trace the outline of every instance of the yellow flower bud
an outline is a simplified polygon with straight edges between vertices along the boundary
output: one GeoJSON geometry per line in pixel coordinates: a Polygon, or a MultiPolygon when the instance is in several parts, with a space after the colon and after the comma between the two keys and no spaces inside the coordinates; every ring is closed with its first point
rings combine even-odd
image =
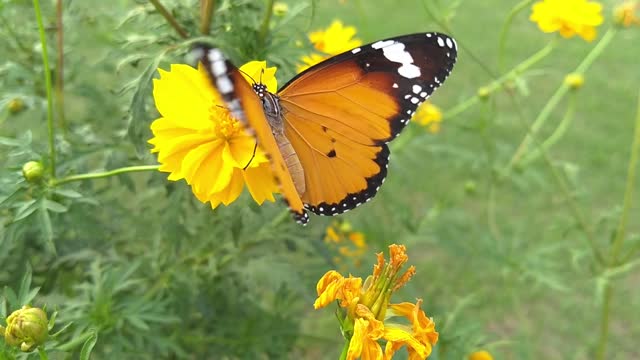
{"type": "Polygon", "coordinates": [[[25,107],[24,101],[22,99],[18,98],[14,98],[10,100],[9,101],[7,105],[7,106],[10,113],[15,114],[21,112],[25,107]]]}
{"type": "Polygon", "coordinates": [[[9,346],[20,347],[21,351],[28,352],[32,350],[37,346],[41,345],[46,341],[48,334],[48,321],[46,313],[41,308],[33,308],[28,306],[24,306],[20,309],[15,311],[6,319],[7,323],[6,329],[3,328],[5,341],[9,346]]]}
{"type": "Polygon", "coordinates": [[[274,15],[282,17],[282,16],[286,15],[289,9],[287,4],[282,2],[276,2],[273,6],[273,13],[274,15]]]}
{"type": "Polygon", "coordinates": [[[491,90],[487,87],[482,87],[477,90],[477,95],[481,100],[485,100],[488,99],[491,94],[491,90]]]}
{"type": "Polygon", "coordinates": [[[44,168],[41,162],[35,161],[29,161],[23,165],[22,170],[24,178],[29,182],[36,182],[42,179],[44,172],[44,168]]]}
{"type": "Polygon", "coordinates": [[[477,351],[470,354],[468,359],[471,360],[493,360],[493,358],[489,352],[484,350],[480,350],[482,351],[477,351]]]}
{"type": "Polygon", "coordinates": [[[565,77],[564,82],[567,85],[572,89],[576,90],[583,86],[585,80],[583,75],[578,73],[570,73],[565,77]]]}

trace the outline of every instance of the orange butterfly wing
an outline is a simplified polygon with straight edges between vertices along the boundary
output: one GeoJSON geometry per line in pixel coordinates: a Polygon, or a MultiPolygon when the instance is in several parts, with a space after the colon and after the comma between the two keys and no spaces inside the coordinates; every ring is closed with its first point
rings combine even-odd
{"type": "Polygon", "coordinates": [[[334,57],[308,69],[294,78],[278,93],[285,123],[285,133],[295,150],[305,170],[306,192],[301,196],[306,208],[319,215],[335,215],[349,210],[371,199],[377,192],[386,177],[389,155],[389,150],[386,143],[395,138],[406,125],[417,108],[447,78],[456,60],[457,50],[455,41],[446,35],[435,33],[422,33],[398,37],[369,44],[334,57]]]}
{"type": "Polygon", "coordinates": [[[246,126],[248,130],[254,133],[261,147],[270,159],[273,171],[277,181],[280,185],[282,194],[295,218],[299,223],[306,224],[309,218],[301,199],[297,192],[291,176],[284,161],[265,115],[262,103],[258,96],[236,67],[227,60],[219,49],[202,46],[194,49],[197,55],[207,68],[213,83],[223,99],[232,115],[246,126]]]}

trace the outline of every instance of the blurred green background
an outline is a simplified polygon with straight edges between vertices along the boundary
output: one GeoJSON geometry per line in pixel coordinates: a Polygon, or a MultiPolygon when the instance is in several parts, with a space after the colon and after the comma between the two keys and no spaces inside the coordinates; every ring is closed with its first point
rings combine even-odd
{"type": "MultiPolygon", "coordinates": [[[[585,74],[585,85],[558,105],[538,139],[549,137],[563,116],[569,101],[576,101],[574,120],[565,136],[543,157],[503,179],[497,179],[535,118],[568,73],[582,61],[611,24],[614,1],[602,1],[605,20],[594,43],[560,37],[551,55],[508,83],[507,87],[455,117],[444,119],[440,133],[431,134],[418,127],[409,128],[410,139],[394,146],[388,179],[374,201],[341,217],[364,235],[369,248],[360,266],[341,264],[340,272],[366,278],[378,253],[392,243],[405,244],[418,273],[392,300],[398,302],[424,298],[423,310],[434,318],[441,337],[431,359],[460,359],[479,349],[488,349],[496,359],[593,359],[599,336],[604,288],[614,280],[607,359],[640,359],[637,341],[640,337],[640,274],[636,267],[640,237],[638,190],[628,219],[628,268],[605,270],[592,260],[584,223],[598,247],[608,251],[621,213],[640,85],[640,28],[622,30],[585,74]]],[[[280,219],[285,205],[279,202],[256,206],[246,194],[232,206],[215,209],[197,202],[184,182],[172,183],[161,173],[137,173],[61,186],[62,192],[21,183],[20,169],[27,160],[47,160],[47,129],[41,50],[32,2],[3,0],[0,4],[0,108],[0,201],[0,285],[17,291],[29,264],[33,271],[32,286],[41,288],[32,303],[59,311],[56,330],[71,322],[71,326],[49,345],[53,358],[77,355],[91,328],[99,332],[92,358],[164,358],[168,359],[283,358],[335,359],[343,345],[332,308],[314,312],[315,282],[335,265],[335,251],[322,240],[333,219],[314,216],[306,229],[280,219]],[[28,201],[44,197],[62,205],[58,210],[36,210],[20,218],[28,201]],[[19,97],[26,109],[15,113],[8,111],[9,101],[19,97]]],[[[148,154],[149,122],[156,118],[148,80],[155,68],[185,61],[180,50],[157,56],[182,41],[146,1],[84,1],[64,1],[65,132],[57,122],[58,176],[62,176],[139,164],[155,164],[155,157],[148,154]]],[[[499,32],[515,1],[349,1],[289,2],[290,11],[301,10],[288,21],[276,19],[266,48],[259,48],[254,39],[266,5],[260,1],[221,1],[213,18],[213,36],[240,63],[263,56],[277,65],[281,85],[293,75],[299,58],[311,47],[296,48],[293,39],[304,41],[307,32],[326,27],[335,18],[357,28],[357,36],[365,43],[400,34],[437,30],[451,33],[461,47],[456,68],[431,101],[445,111],[474,95],[476,91],[539,50],[558,35],[542,33],[529,19],[529,7],[515,17],[508,33],[502,70],[497,66],[499,32]]],[[[196,34],[200,4],[191,0],[161,1],[184,27],[196,34]]],[[[42,3],[51,63],[56,63],[54,2],[42,3]]],[[[0,358],[13,358],[12,351],[3,346],[0,358]]],[[[17,306],[7,301],[6,314],[17,306]]]]}

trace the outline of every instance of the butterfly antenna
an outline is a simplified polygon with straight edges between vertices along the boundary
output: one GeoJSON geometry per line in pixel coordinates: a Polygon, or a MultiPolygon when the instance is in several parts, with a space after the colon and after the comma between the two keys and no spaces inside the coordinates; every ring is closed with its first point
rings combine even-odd
{"type": "Polygon", "coordinates": [[[253,84],[257,84],[257,83],[249,74],[242,70],[238,68],[238,70],[252,80],[253,84]]]}
{"type": "Polygon", "coordinates": [[[252,155],[250,159],[243,169],[244,170],[246,170],[251,163],[255,157],[257,148],[257,142],[256,140],[254,147],[252,155]]]}

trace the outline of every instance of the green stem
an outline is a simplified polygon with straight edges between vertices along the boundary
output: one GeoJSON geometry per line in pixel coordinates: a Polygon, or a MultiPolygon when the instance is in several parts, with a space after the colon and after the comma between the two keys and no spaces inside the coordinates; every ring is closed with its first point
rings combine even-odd
{"type": "Polygon", "coordinates": [[[189,38],[188,33],[181,27],[177,21],[169,11],[157,0],[148,0],[156,9],[167,21],[176,31],[181,37],[185,39],[189,38]]]}
{"type": "Polygon", "coordinates": [[[512,22],[516,15],[517,15],[524,9],[531,4],[535,0],[524,0],[514,6],[508,15],[503,25],[500,35],[499,41],[498,62],[498,69],[502,71],[503,65],[504,55],[507,35],[512,22]]]}
{"type": "Polygon", "coordinates": [[[612,290],[611,286],[608,282],[605,286],[603,302],[601,314],[600,332],[599,341],[596,350],[596,360],[602,360],[606,359],[606,349],[608,337],[609,327],[609,323],[610,305],[612,297],[612,290]]]}
{"type": "Polygon", "coordinates": [[[210,31],[211,22],[213,17],[213,13],[215,6],[215,0],[202,0],[201,5],[201,16],[200,33],[204,35],[209,35],[210,31]]]}
{"type": "Polygon", "coordinates": [[[48,356],[45,349],[41,346],[39,346],[38,349],[38,353],[41,360],[48,360],[48,356]]]}
{"type": "Polygon", "coordinates": [[[47,120],[48,134],[49,150],[50,174],[51,178],[55,178],[56,161],[55,142],[55,136],[53,122],[53,109],[52,86],[51,76],[48,59],[48,55],[46,37],[39,0],[33,0],[34,8],[39,31],[40,40],[42,48],[42,56],[46,90],[47,102],[47,120]]]}
{"type": "Polygon", "coordinates": [[[274,0],[268,0],[267,2],[265,15],[260,29],[259,38],[259,51],[263,51],[267,35],[269,30],[269,26],[271,19],[273,11],[274,0]]]}
{"type": "Polygon", "coordinates": [[[130,172],[155,171],[159,170],[159,165],[143,165],[139,166],[133,166],[120,168],[104,172],[89,173],[69,176],[59,179],[55,179],[50,182],[50,186],[57,186],[65,183],[77,181],[88,180],[93,179],[104,178],[130,172]]]}
{"type": "Polygon", "coordinates": [[[346,360],[348,351],[350,345],[350,341],[349,340],[345,340],[345,344],[340,355],[340,356],[339,360],[346,360]]]}
{"type": "MultiPolygon", "coordinates": [[[[537,133],[548,119],[550,115],[560,101],[569,90],[571,86],[563,82],[558,88],[541,111],[530,127],[528,132],[516,151],[509,163],[509,167],[513,167],[520,159],[524,154],[537,133]]],[[[609,44],[617,32],[615,28],[610,28],[598,43],[585,58],[576,68],[573,72],[579,74],[583,74],[592,64],[595,60],[604,50],[609,44]]]]}
{"type": "Polygon", "coordinates": [[[623,209],[615,235],[610,256],[610,265],[614,266],[618,259],[624,243],[629,215],[631,211],[632,202],[636,181],[636,172],[637,166],[640,156],[640,95],[638,101],[638,106],[635,124],[635,129],[628,168],[625,194],[623,200],[623,209]]]}
{"type": "Polygon", "coordinates": [[[564,117],[554,132],[538,147],[532,151],[529,155],[524,158],[520,161],[521,166],[525,166],[540,157],[542,153],[548,151],[550,147],[557,143],[564,135],[570,126],[572,122],[574,116],[575,108],[575,96],[572,96],[566,113],[564,117]]]}
{"type": "Polygon", "coordinates": [[[64,37],[63,14],[63,0],[57,0],[56,5],[56,11],[57,27],[56,25],[58,56],[57,66],[56,85],[55,87],[56,91],[56,97],[57,113],[59,125],[62,129],[63,135],[66,135],[67,131],[64,109],[64,91],[63,93],[64,85],[64,37]]]}
{"type": "MultiPolygon", "coordinates": [[[[628,219],[631,208],[635,182],[635,178],[637,165],[640,158],[640,95],[638,101],[638,106],[635,124],[635,128],[627,174],[626,187],[623,202],[623,209],[612,246],[608,263],[609,267],[617,266],[618,258],[623,247],[628,219]]],[[[605,290],[601,315],[600,336],[596,352],[596,360],[604,360],[606,357],[606,349],[608,341],[610,312],[610,305],[613,295],[613,288],[611,283],[607,283],[605,290]]]]}
{"type": "MultiPolygon", "coordinates": [[[[513,77],[513,76],[521,73],[543,59],[550,54],[556,42],[550,42],[550,43],[526,60],[515,66],[512,70],[485,86],[489,91],[491,93],[500,88],[505,82],[513,77]]],[[[448,119],[456,116],[465,111],[479,101],[480,98],[477,94],[460,103],[453,108],[446,111],[443,115],[443,119],[448,119]]]]}

